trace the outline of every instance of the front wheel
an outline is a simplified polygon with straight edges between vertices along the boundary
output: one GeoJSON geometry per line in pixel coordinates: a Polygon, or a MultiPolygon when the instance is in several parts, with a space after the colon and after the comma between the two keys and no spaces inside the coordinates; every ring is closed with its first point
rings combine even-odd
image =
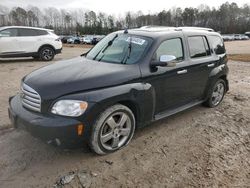
{"type": "Polygon", "coordinates": [[[55,55],[54,49],[53,49],[50,47],[43,47],[39,52],[39,56],[41,60],[45,61],[49,61],[53,60],[53,59],[55,55]]]}
{"type": "Polygon", "coordinates": [[[96,153],[102,155],[114,152],[120,149],[128,144],[133,136],[135,129],[135,118],[133,112],[127,107],[123,105],[119,104],[112,106],[105,110],[99,117],[96,121],[93,127],[89,144],[90,144],[91,149],[96,153]]]}
{"type": "Polygon", "coordinates": [[[220,104],[224,97],[226,90],[226,85],[224,80],[220,79],[213,85],[213,86],[210,91],[209,96],[207,100],[204,104],[207,106],[212,108],[218,106],[220,104]]]}

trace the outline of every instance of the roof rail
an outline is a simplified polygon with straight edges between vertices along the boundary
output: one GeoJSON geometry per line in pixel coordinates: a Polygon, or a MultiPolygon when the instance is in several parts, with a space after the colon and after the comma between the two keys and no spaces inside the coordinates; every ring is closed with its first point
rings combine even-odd
{"type": "Polygon", "coordinates": [[[167,26],[163,26],[153,25],[148,25],[140,27],[140,29],[144,29],[153,28],[158,28],[160,27],[165,28],[169,28],[167,26]]]}
{"type": "Polygon", "coordinates": [[[147,26],[143,26],[138,29],[152,31],[167,31],[176,29],[176,27],[162,26],[153,25],[149,25],[147,26]]]}
{"type": "Polygon", "coordinates": [[[162,30],[167,29],[165,30],[173,29],[177,31],[188,30],[198,30],[205,31],[214,32],[214,30],[210,28],[198,27],[178,27],[162,26],[153,25],[149,25],[147,26],[143,26],[139,28],[142,29],[158,29],[162,30]]]}
{"type": "Polygon", "coordinates": [[[177,29],[186,30],[202,30],[212,32],[214,32],[214,30],[210,28],[198,27],[177,27],[177,29]]]}

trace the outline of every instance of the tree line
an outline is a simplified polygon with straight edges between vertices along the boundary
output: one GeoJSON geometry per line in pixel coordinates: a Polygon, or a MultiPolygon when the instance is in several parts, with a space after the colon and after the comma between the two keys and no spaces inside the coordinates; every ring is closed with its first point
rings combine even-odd
{"type": "Polygon", "coordinates": [[[174,26],[176,27],[183,26],[187,26],[206,27],[211,28],[222,33],[243,33],[250,30],[250,5],[246,4],[240,7],[235,3],[226,2],[217,8],[208,6],[203,4],[195,8],[190,7],[188,8],[173,8],[156,13],[150,14],[145,14],[141,11],[135,12],[128,12],[122,17],[117,17],[101,12],[87,11],[89,10],[81,9],[67,10],[50,7],[43,9],[33,6],[28,6],[27,8],[19,7],[12,8],[10,9],[0,4],[0,26],[11,25],[19,25],[26,26],[43,27],[55,30],[57,34],[65,35],[72,34],[106,34],[116,30],[127,28],[135,28],[147,25],[174,26]]]}

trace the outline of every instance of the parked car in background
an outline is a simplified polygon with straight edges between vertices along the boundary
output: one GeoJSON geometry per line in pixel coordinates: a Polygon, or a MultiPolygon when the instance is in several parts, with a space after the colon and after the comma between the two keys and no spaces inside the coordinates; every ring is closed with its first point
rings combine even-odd
{"type": "Polygon", "coordinates": [[[40,28],[31,27],[13,26],[7,27],[0,27],[0,57],[3,58],[26,57],[38,58],[45,61],[49,61],[53,59],[56,54],[61,53],[62,47],[62,43],[59,37],[51,30],[40,28]]]}
{"type": "Polygon", "coordinates": [[[240,34],[235,34],[234,36],[234,40],[242,40],[242,38],[240,34]]]}
{"type": "Polygon", "coordinates": [[[250,39],[250,32],[245,32],[245,35],[249,37],[250,39]]]}
{"type": "Polygon", "coordinates": [[[97,35],[93,37],[92,41],[92,45],[95,45],[105,37],[104,35],[97,35]]]}
{"type": "Polygon", "coordinates": [[[233,41],[234,40],[234,36],[232,35],[222,35],[223,40],[226,41],[233,41]]]}
{"type": "Polygon", "coordinates": [[[71,38],[67,39],[67,43],[72,44],[80,44],[81,42],[79,37],[69,37],[71,38]]]}
{"type": "Polygon", "coordinates": [[[249,37],[246,35],[242,35],[241,39],[244,40],[249,40],[249,37]]]}
{"type": "Polygon", "coordinates": [[[83,44],[92,44],[93,36],[86,36],[84,37],[83,38],[83,44]]]}
{"type": "Polygon", "coordinates": [[[61,39],[62,43],[67,43],[68,39],[69,39],[73,36],[63,36],[61,39]]]}
{"type": "Polygon", "coordinates": [[[202,104],[212,108],[217,106],[222,102],[223,98],[229,87],[227,77],[228,71],[226,50],[221,35],[210,29],[204,28],[180,27],[182,28],[150,27],[115,32],[108,35],[87,53],[71,60],[53,64],[39,69],[24,77],[21,84],[22,93],[10,98],[9,116],[14,127],[24,127],[34,135],[41,138],[46,142],[60,146],[75,145],[87,141],[93,151],[101,155],[111,153],[125,147],[133,137],[135,129],[177,113],[197,105],[202,104]]]}
{"type": "Polygon", "coordinates": [[[223,40],[226,41],[241,40],[249,40],[249,37],[247,35],[243,34],[225,34],[223,35],[222,36],[223,40]]]}
{"type": "Polygon", "coordinates": [[[243,34],[235,34],[234,37],[235,40],[249,40],[249,37],[243,34]]]}

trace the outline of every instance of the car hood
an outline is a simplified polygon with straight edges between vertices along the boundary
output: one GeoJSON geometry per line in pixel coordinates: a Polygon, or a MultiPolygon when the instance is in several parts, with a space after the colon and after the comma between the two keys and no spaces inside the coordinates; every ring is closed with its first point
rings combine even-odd
{"type": "Polygon", "coordinates": [[[90,90],[118,85],[130,82],[139,79],[141,75],[140,73],[139,66],[135,64],[133,65],[116,64],[100,62],[86,59],[85,57],[79,57],[64,61],[60,61],[51,65],[41,68],[35,71],[24,77],[23,81],[29,86],[35,90],[39,93],[42,99],[49,100],[68,94],[90,90]]]}

